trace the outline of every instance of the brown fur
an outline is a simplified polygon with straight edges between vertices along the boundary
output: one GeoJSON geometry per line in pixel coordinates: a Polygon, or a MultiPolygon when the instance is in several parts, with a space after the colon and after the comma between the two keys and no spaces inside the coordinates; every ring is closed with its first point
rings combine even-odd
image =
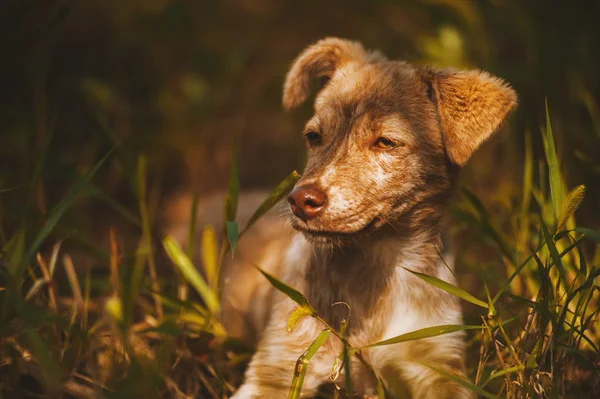
{"type": "MultiPolygon", "coordinates": [[[[453,276],[439,256],[442,218],[459,168],[495,130],[516,103],[515,92],[499,79],[478,70],[466,72],[415,67],[400,61],[389,61],[380,54],[366,51],[357,43],[330,37],[310,46],[294,62],[286,79],[283,98],[284,106],[289,109],[297,107],[308,97],[311,81],[320,76],[330,79],[315,99],[315,113],[304,128],[308,138],[308,163],[297,187],[316,187],[328,196],[326,206],[316,217],[307,220],[291,215],[291,225],[302,233],[294,237],[285,256],[282,278],[305,294],[321,316],[336,329],[343,320],[348,320],[347,336],[350,343],[357,347],[429,326],[461,323],[460,307],[456,298],[429,285],[404,269],[411,269],[455,283],[453,276]]],[[[433,338],[365,350],[361,354],[394,396],[407,391],[415,398],[468,398],[472,396],[466,389],[445,379],[420,363],[434,365],[458,374],[464,373],[464,346],[460,332],[433,338]]],[[[316,319],[306,318],[291,332],[286,332],[286,321],[296,304],[279,294],[270,319],[247,373],[245,382],[234,398],[279,398],[287,395],[296,361],[323,327],[316,319]]],[[[311,362],[304,385],[303,396],[310,397],[327,380],[341,347],[336,338],[329,338],[311,362]]],[[[372,390],[372,377],[357,363],[352,363],[355,387],[364,392],[372,390]]]]}

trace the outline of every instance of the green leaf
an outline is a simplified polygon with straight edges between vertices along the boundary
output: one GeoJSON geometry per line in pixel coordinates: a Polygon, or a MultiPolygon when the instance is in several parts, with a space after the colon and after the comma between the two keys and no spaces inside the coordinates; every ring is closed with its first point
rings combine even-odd
{"type": "Polygon", "coordinates": [[[404,268],[406,270],[416,276],[422,279],[428,283],[449,293],[460,298],[476,305],[484,308],[488,308],[490,306],[485,302],[478,299],[469,293],[449,283],[438,278],[404,268]]]}
{"type": "Polygon", "coordinates": [[[269,195],[257,209],[248,221],[241,234],[241,235],[245,232],[262,216],[266,213],[277,203],[291,191],[298,180],[301,176],[295,171],[294,171],[286,177],[269,195]]]}
{"type": "Polygon", "coordinates": [[[422,365],[438,373],[448,379],[465,387],[475,393],[486,398],[493,399],[500,399],[500,397],[488,392],[469,381],[445,370],[429,365],[423,363],[419,363],[422,365]]]}
{"type": "Polygon", "coordinates": [[[235,221],[238,205],[239,191],[240,187],[238,175],[239,176],[237,161],[237,146],[236,141],[234,136],[232,150],[231,167],[230,172],[228,193],[225,200],[224,213],[225,211],[224,218],[225,221],[235,221]]]}
{"type": "Polygon", "coordinates": [[[559,272],[560,276],[564,283],[567,290],[569,290],[568,283],[566,279],[566,274],[562,263],[561,256],[560,256],[552,238],[543,220],[540,217],[540,221],[543,235],[550,253],[551,257],[559,272]]]}
{"type": "Polygon", "coordinates": [[[92,169],[77,183],[70,189],[58,205],[49,212],[46,222],[33,241],[26,255],[26,260],[32,259],[41,244],[48,236],[69,207],[70,207],[77,197],[83,190],[96,173],[114,151],[116,147],[113,147],[100,161],[96,163],[92,169]]]}
{"type": "Polygon", "coordinates": [[[535,257],[535,253],[541,250],[545,244],[545,242],[541,242],[540,244],[533,254],[529,255],[519,266],[517,266],[515,270],[507,280],[501,287],[491,301],[495,304],[500,297],[510,286],[515,277],[518,276],[529,262],[535,257]]]}
{"type": "Polygon", "coordinates": [[[209,310],[214,314],[218,313],[219,308],[219,304],[217,296],[213,290],[208,285],[193,265],[190,260],[180,247],[173,237],[169,236],[164,239],[163,244],[168,256],[187,281],[194,287],[203,300],[209,310]]]}
{"type": "Polygon", "coordinates": [[[214,290],[216,290],[218,283],[218,262],[216,234],[212,225],[207,225],[203,227],[202,236],[202,259],[209,286],[214,290]]]}
{"type": "Polygon", "coordinates": [[[267,279],[277,290],[283,293],[295,302],[302,307],[305,307],[311,311],[311,315],[315,315],[317,313],[314,309],[310,304],[304,295],[294,288],[284,283],[268,273],[257,266],[255,266],[267,279]]]}
{"type": "Polygon", "coordinates": [[[238,238],[238,224],[235,222],[230,221],[226,221],[225,223],[226,231],[229,243],[230,244],[232,257],[234,256],[235,251],[238,238]]]}
{"type": "Polygon", "coordinates": [[[381,378],[377,378],[377,393],[378,399],[385,399],[385,390],[381,378]]]}
{"type": "Polygon", "coordinates": [[[196,231],[197,215],[199,199],[199,194],[196,192],[194,192],[190,211],[190,218],[188,226],[188,234],[186,248],[187,254],[190,259],[194,259],[195,253],[195,245],[196,239],[195,237],[196,231]]]}
{"type": "Polygon", "coordinates": [[[556,231],[560,230],[567,222],[568,218],[577,210],[583,201],[586,189],[585,185],[579,185],[569,192],[565,199],[561,209],[560,216],[559,215],[556,231]]]}
{"type": "Polygon", "coordinates": [[[480,330],[484,327],[480,325],[441,325],[421,329],[407,333],[388,339],[362,347],[360,350],[373,347],[390,345],[399,343],[409,341],[438,336],[460,331],[473,330],[480,330]]]}
{"type": "Polygon", "coordinates": [[[586,228],[578,227],[573,230],[577,232],[584,235],[589,238],[592,239],[598,243],[600,243],[600,233],[597,232],[588,228],[586,228]]]}
{"type": "Polygon", "coordinates": [[[485,387],[488,383],[497,378],[511,373],[521,371],[525,369],[525,366],[519,365],[511,367],[498,371],[492,372],[486,381],[482,384],[481,383],[481,388],[485,387]]]}
{"type": "Polygon", "coordinates": [[[112,198],[109,194],[92,184],[88,182],[85,190],[88,195],[97,199],[104,202],[112,208],[124,218],[136,226],[141,227],[142,223],[140,219],[134,214],[125,207],[112,198]]]}
{"type": "Polygon", "coordinates": [[[546,128],[542,130],[542,136],[544,149],[548,165],[549,178],[551,197],[554,209],[555,217],[558,221],[563,201],[563,188],[562,177],[555,146],[549,113],[547,99],[546,100],[546,128]]]}
{"type": "Polygon", "coordinates": [[[288,399],[296,399],[300,398],[301,392],[307,369],[309,363],[312,358],[324,343],[331,333],[331,329],[326,329],[321,332],[304,353],[304,354],[300,356],[296,364],[293,378],[288,395],[288,399]]]}
{"type": "Polygon", "coordinates": [[[26,230],[23,225],[11,238],[5,245],[0,253],[7,258],[7,268],[13,277],[20,278],[22,271],[22,266],[24,263],[25,250],[26,230]]]}

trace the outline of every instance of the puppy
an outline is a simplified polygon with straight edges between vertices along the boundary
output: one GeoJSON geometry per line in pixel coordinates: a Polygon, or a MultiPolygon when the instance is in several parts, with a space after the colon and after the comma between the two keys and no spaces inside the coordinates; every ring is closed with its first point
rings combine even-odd
{"type": "MultiPolygon", "coordinates": [[[[308,149],[308,160],[304,173],[289,196],[291,224],[298,233],[291,240],[282,262],[283,280],[303,293],[324,320],[338,330],[346,323],[345,335],[351,346],[360,347],[426,327],[462,323],[460,306],[456,298],[414,276],[407,269],[427,274],[455,284],[453,274],[440,256],[442,218],[459,170],[482,143],[491,136],[516,104],[516,93],[502,80],[482,71],[459,71],[416,66],[386,59],[381,53],[366,51],[359,43],[328,37],[307,48],[293,63],[284,84],[283,105],[289,110],[297,107],[309,97],[311,82],[320,77],[328,80],[316,96],[313,117],[306,123],[304,134],[308,149]]],[[[452,334],[363,350],[361,362],[353,356],[350,367],[354,389],[367,393],[373,390],[374,375],[382,380],[387,390],[395,397],[432,398],[471,398],[473,393],[426,366],[431,365],[457,375],[465,375],[463,333],[452,334]]],[[[244,383],[233,398],[283,398],[287,396],[297,360],[324,327],[317,319],[307,316],[289,333],[285,323],[296,304],[279,294],[257,350],[246,373],[244,383]]],[[[310,362],[301,397],[314,397],[320,385],[328,381],[336,358],[343,349],[339,339],[331,335],[310,362]]]]}

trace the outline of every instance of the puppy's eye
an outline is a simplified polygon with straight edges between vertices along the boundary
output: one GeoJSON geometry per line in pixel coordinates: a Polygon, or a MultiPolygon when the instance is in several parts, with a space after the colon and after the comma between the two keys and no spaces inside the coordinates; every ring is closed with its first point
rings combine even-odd
{"type": "Polygon", "coordinates": [[[307,141],[309,145],[313,146],[320,145],[322,141],[322,139],[321,135],[317,132],[313,131],[309,131],[304,134],[307,141]]]}
{"type": "Polygon", "coordinates": [[[373,147],[376,149],[385,150],[394,148],[398,146],[399,145],[395,142],[387,138],[383,137],[379,137],[373,144],[373,147]]]}

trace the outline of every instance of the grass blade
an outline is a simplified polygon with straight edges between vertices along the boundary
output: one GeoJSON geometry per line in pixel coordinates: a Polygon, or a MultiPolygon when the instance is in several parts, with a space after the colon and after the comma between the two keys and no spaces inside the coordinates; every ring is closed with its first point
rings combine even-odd
{"type": "Polygon", "coordinates": [[[190,260],[173,237],[169,236],[164,239],[163,244],[168,256],[187,281],[194,287],[203,300],[208,309],[214,314],[218,313],[219,307],[218,299],[214,291],[210,288],[206,282],[198,272],[190,260]]]}
{"type": "Polygon", "coordinates": [[[551,236],[542,218],[540,220],[543,235],[550,253],[551,257],[559,272],[561,278],[564,284],[566,289],[569,290],[568,283],[566,279],[566,275],[562,261],[557,249],[551,236]]]}
{"type": "Polygon", "coordinates": [[[241,235],[246,231],[262,216],[266,213],[277,203],[291,191],[298,180],[301,176],[295,171],[294,171],[286,177],[269,195],[257,209],[248,221],[241,234],[241,235]]]}
{"type": "Polygon", "coordinates": [[[484,327],[480,325],[441,325],[421,329],[407,333],[398,336],[365,346],[359,349],[364,349],[373,347],[390,345],[410,341],[432,337],[443,335],[460,331],[473,330],[480,330],[484,327]]]}
{"type": "Polygon", "coordinates": [[[195,242],[196,238],[195,236],[196,232],[197,214],[199,199],[199,194],[195,191],[192,198],[192,203],[190,213],[190,219],[188,227],[188,233],[186,249],[188,257],[191,259],[194,259],[195,253],[195,242]]]}
{"type": "Polygon", "coordinates": [[[438,279],[438,278],[404,268],[406,270],[416,276],[422,279],[428,283],[449,293],[460,298],[476,305],[484,308],[488,308],[490,306],[485,302],[478,299],[469,293],[445,281],[438,279]]]}
{"type": "Polygon", "coordinates": [[[288,396],[288,399],[296,399],[300,398],[303,384],[309,362],[316,353],[328,338],[331,332],[331,329],[324,329],[311,344],[305,352],[301,355],[297,361],[294,373],[288,396]]]}
{"type": "Polygon", "coordinates": [[[382,380],[379,377],[377,380],[377,395],[378,399],[385,399],[385,391],[382,380]]]}
{"type": "Polygon", "coordinates": [[[573,230],[577,232],[584,235],[589,238],[597,242],[598,243],[600,243],[600,233],[597,232],[588,228],[584,228],[578,227],[573,230]]]}
{"type": "Polygon", "coordinates": [[[521,371],[525,369],[525,367],[520,365],[519,366],[515,366],[511,367],[491,373],[487,380],[480,386],[481,388],[485,387],[488,383],[497,378],[511,373],[521,371]]]}
{"type": "Polygon", "coordinates": [[[548,166],[549,180],[551,197],[554,209],[556,219],[558,221],[563,201],[563,188],[562,177],[555,146],[549,113],[547,99],[546,100],[546,128],[542,130],[542,136],[544,149],[548,166]]]}
{"type": "Polygon", "coordinates": [[[231,164],[228,193],[224,202],[223,228],[227,235],[227,238],[222,240],[219,262],[219,270],[217,274],[220,274],[220,269],[222,266],[227,252],[230,247],[232,250],[232,258],[235,248],[231,245],[237,243],[237,223],[235,229],[235,238],[233,241],[229,232],[233,233],[234,229],[230,223],[235,221],[237,213],[240,186],[239,181],[239,175],[237,161],[237,146],[235,136],[234,137],[232,148],[232,155],[231,164]]]}
{"type": "Polygon", "coordinates": [[[72,204],[88,183],[114,151],[116,147],[113,147],[101,160],[97,162],[91,170],[77,183],[71,188],[59,204],[55,208],[50,211],[46,222],[33,241],[26,255],[26,260],[30,259],[34,256],[42,242],[46,239],[66,211],[72,204]]]}
{"type": "Polygon", "coordinates": [[[271,284],[275,288],[279,291],[283,293],[299,305],[306,308],[310,310],[312,316],[316,314],[316,312],[312,306],[308,301],[304,295],[294,288],[284,283],[268,273],[257,266],[255,266],[267,279],[271,284]]]}
{"type": "Polygon", "coordinates": [[[23,269],[25,252],[26,230],[23,225],[11,238],[5,245],[0,252],[7,260],[7,268],[13,277],[20,278],[23,269]]]}
{"type": "Polygon", "coordinates": [[[238,165],[237,162],[237,146],[236,141],[234,136],[232,150],[231,167],[230,172],[228,193],[225,199],[224,213],[224,221],[235,221],[238,206],[239,190],[240,189],[238,165]]]}
{"type": "Polygon", "coordinates": [[[500,399],[500,397],[486,391],[480,387],[475,385],[469,381],[445,370],[429,365],[423,363],[419,363],[422,365],[438,373],[448,379],[463,386],[472,391],[483,397],[491,399],[500,399]]]}
{"type": "MultiPolygon", "coordinates": [[[[215,231],[212,225],[207,225],[203,228],[202,237],[202,260],[209,286],[216,292],[218,285],[218,279],[217,272],[218,274],[217,244],[215,231]]],[[[188,254],[188,258],[190,258],[188,254]]]]}
{"type": "Polygon", "coordinates": [[[235,222],[229,221],[225,221],[225,225],[227,236],[231,250],[232,258],[234,255],[238,238],[238,224],[235,222]]]}

